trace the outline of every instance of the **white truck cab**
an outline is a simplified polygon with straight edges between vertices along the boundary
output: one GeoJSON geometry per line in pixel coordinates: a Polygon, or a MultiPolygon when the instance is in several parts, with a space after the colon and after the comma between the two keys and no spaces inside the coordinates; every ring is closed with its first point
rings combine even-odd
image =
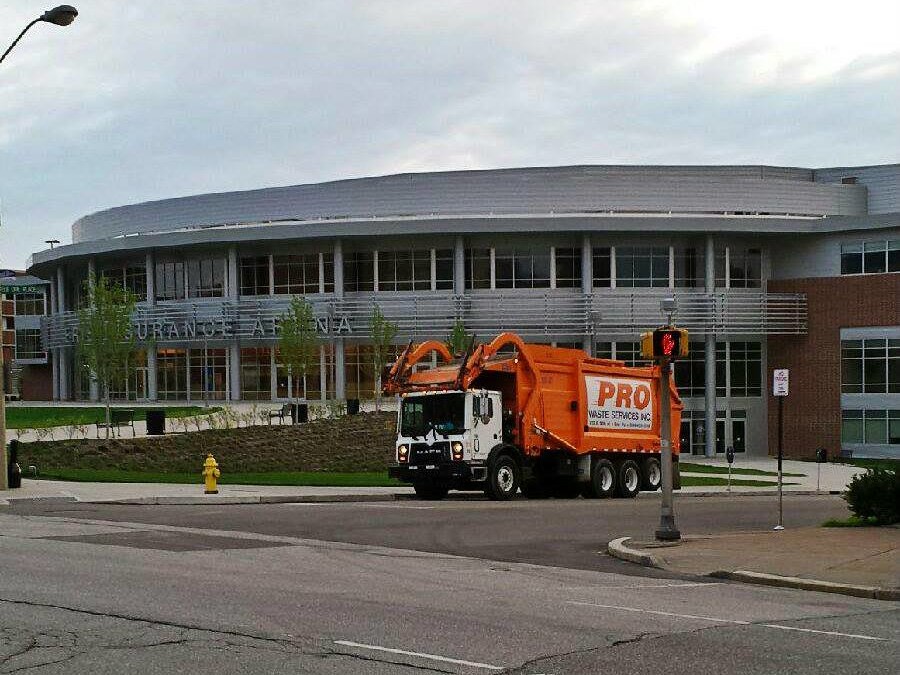
{"type": "Polygon", "coordinates": [[[417,494],[434,498],[442,496],[452,487],[460,487],[473,483],[485,482],[486,476],[486,462],[492,450],[503,442],[501,394],[495,391],[475,389],[464,391],[436,391],[408,393],[401,397],[398,415],[398,435],[396,445],[395,462],[389,469],[389,475],[414,484],[417,494]]]}

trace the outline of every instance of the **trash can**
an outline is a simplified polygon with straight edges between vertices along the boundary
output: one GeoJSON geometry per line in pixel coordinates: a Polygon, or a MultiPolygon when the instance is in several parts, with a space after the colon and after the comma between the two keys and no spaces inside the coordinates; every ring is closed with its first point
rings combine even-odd
{"type": "Polygon", "coordinates": [[[19,441],[13,438],[8,445],[8,465],[7,472],[8,486],[10,489],[21,488],[21,482],[22,472],[18,462],[18,449],[19,441]]]}
{"type": "Polygon", "coordinates": [[[347,415],[355,415],[359,413],[360,409],[360,399],[347,399],[347,415]]]}
{"type": "Polygon", "coordinates": [[[308,404],[304,403],[292,404],[292,420],[294,424],[302,424],[308,422],[309,416],[308,404]]]}
{"type": "Polygon", "coordinates": [[[165,428],[166,416],[165,409],[148,409],[146,412],[146,431],[147,435],[163,435],[166,433],[165,428]]]}

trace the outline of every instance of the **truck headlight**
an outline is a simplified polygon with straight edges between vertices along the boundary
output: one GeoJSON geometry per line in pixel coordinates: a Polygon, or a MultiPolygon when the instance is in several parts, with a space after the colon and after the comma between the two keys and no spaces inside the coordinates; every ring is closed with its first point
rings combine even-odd
{"type": "Polygon", "coordinates": [[[409,449],[407,445],[400,445],[397,449],[397,456],[398,462],[404,463],[408,461],[409,449]]]}
{"type": "Polygon", "coordinates": [[[452,450],[452,459],[455,461],[462,461],[463,457],[463,444],[458,441],[454,441],[451,446],[452,450]]]}

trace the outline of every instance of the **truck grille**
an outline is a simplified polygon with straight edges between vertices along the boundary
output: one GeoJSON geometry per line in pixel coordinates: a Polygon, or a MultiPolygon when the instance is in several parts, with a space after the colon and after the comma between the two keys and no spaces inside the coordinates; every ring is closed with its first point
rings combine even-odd
{"type": "Polygon", "coordinates": [[[449,441],[442,441],[429,445],[426,443],[411,443],[409,464],[424,463],[436,463],[450,459],[450,445],[449,441]]]}

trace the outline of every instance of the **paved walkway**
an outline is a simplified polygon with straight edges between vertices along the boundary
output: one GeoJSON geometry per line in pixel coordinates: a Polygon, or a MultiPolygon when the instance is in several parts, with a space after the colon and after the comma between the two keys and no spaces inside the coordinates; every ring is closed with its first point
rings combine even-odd
{"type": "MultiPolygon", "coordinates": [[[[783,473],[804,474],[800,476],[784,476],[784,491],[814,491],[818,489],[823,492],[843,491],[855,475],[865,473],[865,469],[850,465],[834,463],[819,464],[794,460],[783,460],[783,473]]],[[[736,480],[749,480],[769,482],[772,486],[760,487],[732,486],[731,490],[736,493],[755,491],[762,489],[777,489],[777,476],[737,474],[733,472],[742,469],[754,469],[777,473],[777,459],[772,457],[737,457],[732,467],[732,478],[736,480]]],[[[708,458],[695,456],[681,456],[680,462],[698,464],[723,469],[727,473],[703,473],[681,470],[682,476],[727,478],[728,465],[723,457],[708,458]]],[[[681,492],[688,493],[724,489],[717,487],[684,487],[681,492]]]]}
{"type": "MultiPolygon", "coordinates": [[[[699,575],[713,575],[738,572],[735,578],[750,580],[751,575],[739,574],[743,572],[804,580],[813,580],[835,584],[879,588],[900,592],[900,527],[835,528],[807,527],[777,531],[708,536],[688,536],[678,545],[662,545],[653,541],[625,540],[624,547],[649,557],[641,562],[673,571],[699,575]]],[[[797,586],[797,583],[773,583],[777,585],[797,586]]],[[[761,577],[760,582],[780,581],[761,577]]]]}

